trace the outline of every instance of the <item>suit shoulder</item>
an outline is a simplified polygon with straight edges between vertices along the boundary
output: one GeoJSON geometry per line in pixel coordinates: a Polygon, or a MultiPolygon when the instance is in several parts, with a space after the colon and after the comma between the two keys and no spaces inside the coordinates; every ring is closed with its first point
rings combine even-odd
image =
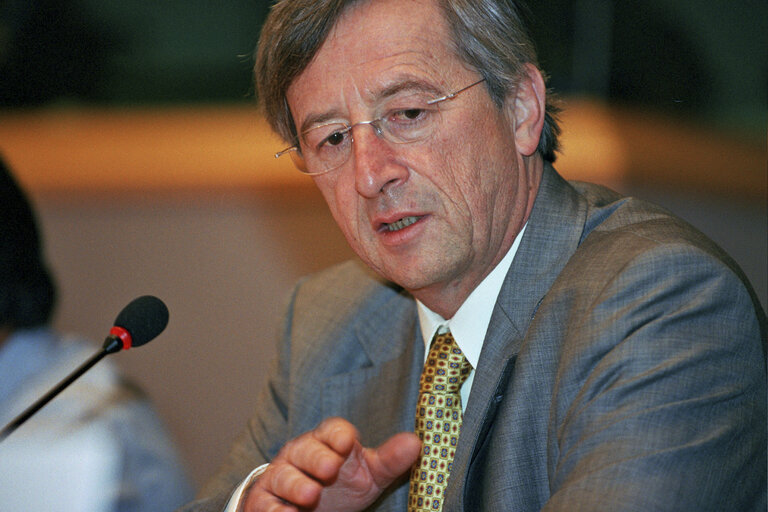
{"type": "Polygon", "coordinates": [[[311,297],[317,300],[327,300],[358,303],[372,296],[385,295],[396,295],[402,293],[402,289],[396,285],[380,277],[362,263],[356,260],[349,260],[325,269],[301,279],[297,287],[297,292],[305,297],[311,297]]]}
{"type": "Polygon", "coordinates": [[[630,196],[623,196],[602,186],[585,183],[573,182],[573,186],[588,204],[588,212],[581,242],[588,240],[594,243],[598,240],[607,243],[624,244],[630,239],[635,239],[633,246],[643,245],[647,248],[665,246],[684,246],[702,251],[717,259],[725,262],[729,266],[736,265],[729,256],[715,243],[695,227],[659,205],[630,196]]]}
{"type": "Polygon", "coordinates": [[[703,279],[705,275],[714,276],[729,282],[733,292],[743,296],[748,295],[759,320],[764,337],[766,329],[765,315],[755,292],[741,268],[723,249],[692,225],[662,207],[640,199],[623,196],[600,186],[575,182],[574,187],[587,203],[588,214],[579,245],[569,264],[569,270],[601,280],[626,279],[627,272],[633,269],[646,276],[654,276],[657,280],[667,275],[669,282],[683,283],[703,279]]]}
{"type": "Polygon", "coordinates": [[[400,287],[380,277],[357,260],[351,260],[326,269],[305,278],[296,286],[292,299],[292,320],[295,325],[312,324],[314,329],[337,331],[345,326],[351,328],[364,319],[382,319],[389,315],[403,315],[406,310],[413,308],[413,298],[400,287]]]}

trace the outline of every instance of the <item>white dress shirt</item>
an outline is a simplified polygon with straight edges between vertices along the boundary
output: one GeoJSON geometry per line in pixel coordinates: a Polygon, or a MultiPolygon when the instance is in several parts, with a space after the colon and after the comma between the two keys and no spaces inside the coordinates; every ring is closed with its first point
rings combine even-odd
{"type": "Polygon", "coordinates": [[[434,335],[438,331],[450,330],[457,344],[473,368],[460,390],[462,410],[466,410],[466,405],[474,378],[475,371],[494,307],[504,281],[518,248],[527,223],[518,234],[508,252],[492,271],[473,291],[460,307],[452,318],[447,320],[417,300],[417,310],[425,348],[425,360],[429,350],[434,335]]]}

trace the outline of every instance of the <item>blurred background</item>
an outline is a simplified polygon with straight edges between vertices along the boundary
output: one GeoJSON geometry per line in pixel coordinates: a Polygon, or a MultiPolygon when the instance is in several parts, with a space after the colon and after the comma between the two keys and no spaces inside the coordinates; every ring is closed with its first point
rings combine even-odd
{"type": "MultiPolygon", "coordinates": [[[[269,133],[256,108],[251,76],[252,52],[269,3],[263,0],[208,1],[204,0],[4,0],[0,4],[0,151],[34,200],[46,241],[46,251],[61,289],[56,327],[91,337],[100,344],[117,312],[136,295],[155,294],[167,302],[172,316],[167,331],[150,346],[111,357],[149,393],[181,449],[196,484],[209,478],[248,418],[271,358],[282,302],[299,276],[353,256],[309,180],[271,155],[284,144],[269,133]]],[[[542,65],[563,102],[563,150],[556,166],[568,178],[600,182],[620,191],[658,202],[704,231],[735,257],[751,280],[765,309],[768,296],[768,243],[766,141],[768,66],[768,4],[763,0],[623,0],[552,0],[534,3],[529,13],[542,65]]]]}

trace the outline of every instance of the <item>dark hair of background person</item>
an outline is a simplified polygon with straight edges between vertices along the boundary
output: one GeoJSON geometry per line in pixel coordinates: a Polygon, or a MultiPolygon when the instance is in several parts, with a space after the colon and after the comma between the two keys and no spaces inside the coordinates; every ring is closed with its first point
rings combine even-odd
{"type": "Polygon", "coordinates": [[[51,275],[43,259],[42,243],[31,204],[0,155],[0,327],[15,329],[35,327],[47,324],[51,317],[56,301],[56,289],[51,275]]]}
{"type": "MultiPolygon", "coordinates": [[[[257,50],[254,70],[258,98],[264,109],[267,120],[275,131],[288,141],[296,140],[297,134],[285,96],[290,85],[309,64],[342,13],[360,0],[295,0],[279,2],[273,7],[273,14],[263,27],[257,50]]],[[[536,50],[522,20],[520,7],[513,0],[438,0],[452,35],[452,42],[459,58],[477,70],[485,79],[488,90],[497,107],[501,108],[507,96],[515,87],[526,63],[538,66],[536,50]]],[[[548,96],[546,118],[538,150],[545,161],[555,161],[560,130],[556,117],[558,109],[553,99],[548,96]]]]}

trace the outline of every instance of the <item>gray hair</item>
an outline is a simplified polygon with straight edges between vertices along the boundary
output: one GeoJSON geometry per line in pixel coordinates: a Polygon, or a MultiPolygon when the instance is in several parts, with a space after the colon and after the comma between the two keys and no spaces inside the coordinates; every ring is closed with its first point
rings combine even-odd
{"type": "MultiPolygon", "coordinates": [[[[307,67],[343,12],[351,6],[366,0],[281,0],[274,5],[264,24],[257,49],[254,70],[257,94],[271,128],[287,141],[294,141],[298,137],[286,98],[286,93],[291,84],[307,67]]],[[[538,66],[535,48],[520,16],[520,8],[515,0],[435,0],[442,11],[451,32],[453,47],[458,57],[478,71],[485,79],[486,86],[493,101],[499,109],[524,72],[523,65],[529,63],[538,66]]],[[[560,131],[557,120],[558,107],[552,95],[548,94],[544,126],[537,150],[545,161],[554,162],[559,147],[558,138],[560,131]]]]}

